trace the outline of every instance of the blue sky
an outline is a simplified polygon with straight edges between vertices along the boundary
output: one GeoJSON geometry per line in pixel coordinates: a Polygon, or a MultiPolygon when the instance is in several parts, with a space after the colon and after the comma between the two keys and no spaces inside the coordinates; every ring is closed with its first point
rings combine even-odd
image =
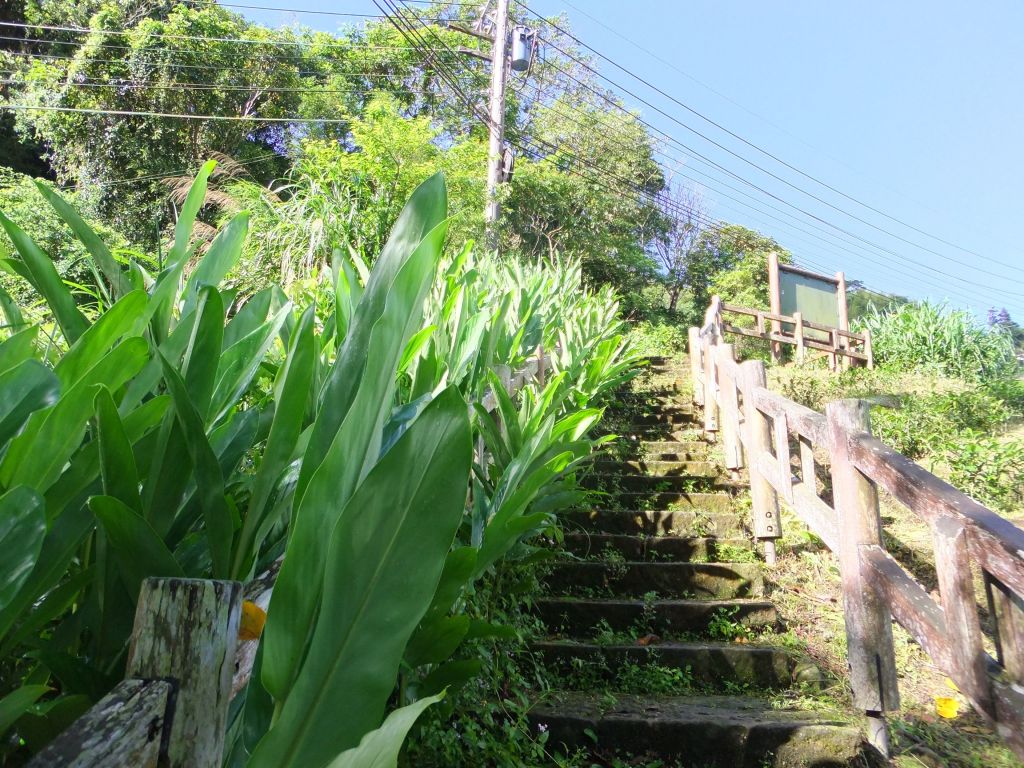
{"type": "MultiPolygon", "coordinates": [[[[859,205],[774,161],[603,62],[599,71],[669,114],[669,118],[627,96],[653,126],[746,180],[807,212],[802,214],[699,162],[684,159],[678,145],[671,144],[672,165],[701,181],[711,215],[770,233],[811,268],[841,269],[875,289],[951,302],[983,314],[989,306],[1007,307],[1015,318],[1024,322],[1024,256],[1019,237],[1024,169],[1021,123],[1024,116],[1024,57],[1020,53],[1020,34],[1024,26],[1024,2],[990,0],[973,8],[951,0],[861,0],[845,3],[798,0],[770,3],[747,0],[689,0],[682,2],[587,0],[530,0],[531,8],[545,16],[566,12],[575,34],[611,59],[745,139],[842,192],[952,245],[940,242],[859,205]],[[677,120],[842,210],[837,211],[756,169],[688,131],[677,120]],[[757,203],[722,186],[723,180],[755,197],[757,203]],[[760,213],[727,198],[726,194],[758,208],[760,213]],[[807,213],[843,229],[841,234],[807,213]]],[[[298,9],[377,13],[371,0],[279,0],[271,5],[298,9]]],[[[297,22],[325,30],[336,30],[340,18],[248,10],[250,18],[271,25],[297,22]]]]}

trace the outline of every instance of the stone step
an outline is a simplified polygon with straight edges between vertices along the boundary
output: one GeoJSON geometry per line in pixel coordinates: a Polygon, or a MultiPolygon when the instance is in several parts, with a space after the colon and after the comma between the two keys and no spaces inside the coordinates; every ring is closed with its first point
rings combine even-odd
{"type": "Polygon", "coordinates": [[[685,670],[695,685],[708,689],[720,688],[726,684],[751,686],[763,689],[779,689],[789,687],[804,677],[817,679],[821,674],[811,663],[799,662],[796,657],[782,648],[721,642],[668,642],[655,640],[643,645],[638,643],[609,645],[565,640],[548,640],[530,644],[532,649],[540,654],[548,667],[566,676],[581,661],[588,672],[604,673],[608,679],[614,679],[617,670],[626,665],[657,665],[685,670]]]}
{"type": "Polygon", "coordinates": [[[641,426],[697,424],[692,409],[688,407],[673,407],[669,408],[650,409],[645,413],[632,416],[632,424],[641,426]]]}
{"type": "Polygon", "coordinates": [[[753,563],[625,562],[621,563],[579,561],[556,563],[543,580],[552,593],[577,594],[587,590],[622,596],[641,596],[653,592],[664,597],[696,599],[726,599],[760,597],[765,594],[760,564],[753,563]]]}
{"type": "Polygon", "coordinates": [[[594,472],[581,480],[582,487],[591,489],[612,490],[619,492],[675,492],[692,490],[711,481],[731,485],[728,475],[716,465],[710,462],[693,462],[691,475],[651,475],[631,473],[627,474],[617,474],[609,472],[594,472]]]}
{"type": "Polygon", "coordinates": [[[709,444],[701,440],[693,440],[683,441],[672,440],[668,441],[638,441],[640,450],[644,455],[671,454],[687,453],[706,454],[712,448],[709,444]]]}
{"type": "Polygon", "coordinates": [[[669,460],[653,459],[640,459],[618,460],[610,458],[601,458],[596,461],[594,465],[597,471],[603,474],[642,474],[654,477],[702,477],[722,475],[726,472],[717,464],[709,461],[698,459],[669,460]]]}
{"type": "MultiPolygon", "coordinates": [[[[678,490],[615,490],[614,497],[616,507],[627,509],[703,509],[711,511],[726,511],[731,509],[736,493],[746,489],[746,485],[738,481],[732,481],[726,478],[696,478],[693,483],[694,487],[692,491],[678,490]]],[[[593,503],[602,504],[599,497],[593,503]]]]}
{"type": "Polygon", "coordinates": [[[544,700],[528,714],[532,728],[547,731],[549,748],[571,751],[581,748],[670,757],[682,756],[703,768],[834,768],[860,763],[864,751],[861,731],[840,715],[775,710],[769,701],[747,697],[617,696],[611,698],[594,693],[560,692],[544,700]]]}
{"type": "Polygon", "coordinates": [[[736,549],[751,550],[752,546],[749,540],[742,538],[688,537],[682,536],[648,536],[621,534],[581,533],[569,533],[564,536],[564,550],[578,557],[599,557],[610,550],[624,559],[638,561],[643,560],[714,561],[721,560],[717,553],[723,545],[736,549]]]}
{"type": "Polygon", "coordinates": [[[701,427],[695,420],[684,424],[654,423],[638,423],[634,422],[612,430],[618,435],[641,441],[663,442],[667,441],[694,442],[699,438],[699,431],[701,427]]]}
{"type": "Polygon", "coordinates": [[[686,633],[706,634],[709,621],[720,616],[727,618],[738,625],[752,629],[763,629],[776,626],[778,618],[776,608],[770,601],[749,599],[733,600],[688,600],[586,599],[549,597],[538,599],[536,605],[541,618],[552,633],[578,638],[591,638],[604,623],[615,631],[628,631],[636,629],[661,635],[676,636],[686,633]]]}
{"type": "Polygon", "coordinates": [[[561,515],[567,522],[578,525],[586,531],[613,534],[627,534],[653,536],[705,536],[728,537],[743,536],[748,522],[749,515],[730,512],[731,499],[726,498],[729,503],[721,502],[722,494],[693,494],[689,497],[694,503],[694,507],[671,510],[593,510],[568,512],[561,515]]]}

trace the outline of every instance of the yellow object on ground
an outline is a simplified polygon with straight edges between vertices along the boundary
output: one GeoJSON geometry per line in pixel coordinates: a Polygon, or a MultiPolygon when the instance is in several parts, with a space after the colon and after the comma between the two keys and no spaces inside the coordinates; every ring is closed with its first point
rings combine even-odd
{"type": "Polygon", "coordinates": [[[244,601],[242,607],[242,612],[239,629],[239,640],[246,641],[259,639],[264,627],[267,616],[266,612],[256,604],[250,601],[244,601]]]}
{"type": "Polygon", "coordinates": [[[957,717],[959,708],[959,703],[955,698],[939,696],[935,696],[936,707],[936,711],[939,716],[948,719],[952,719],[957,717]]]}

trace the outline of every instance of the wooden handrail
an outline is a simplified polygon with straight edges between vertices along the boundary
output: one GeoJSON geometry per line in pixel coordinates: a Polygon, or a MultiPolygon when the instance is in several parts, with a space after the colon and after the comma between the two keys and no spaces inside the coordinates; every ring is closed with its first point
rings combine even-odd
{"type": "MultiPolygon", "coordinates": [[[[782,316],[716,302],[708,309],[704,328],[689,330],[695,403],[704,407],[707,436],[721,435],[729,469],[749,468],[752,495],[752,526],[755,537],[764,545],[766,562],[774,561],[776,542],[782,535],[777,506],[781,497],[839,559],[847,627],[847,645],[854,700],[867,716],[869,740],[885,753],[888,745],[883,713],[900,707],[890,617],[898,621],[967,697],[1018,755],[1024,757],[1024,531],[869,434],[867,403],[848,401],[831,404],[823,415],[767,389],[763,362],[736,362],[733,346],[722,341],[730,326],[720,322],[723,310],[756,317],[762,329],[782,316]],[[941,600],[939,604],[883,547],[878,509],[878,488],[916,514],[932,531],[941,600]],[[975,566],[983,573],[990,613],[995,621],[996,659],[984,651],[973,576],[975,566]],[[817,459],[824,459],[832,478],[833,500],[829,505],[817,492],[817,459]],[[798,468],[794,471],[791,442],[799,442],[798,468]],[[738,447],[730,448],[731,435],[738,436],[738,447]]],[[[792,343],[792,337],[742,329],[751,335],[792,343]]],[[[864,335],[865,349],[870,360],[870,335],[864,335]]]]}

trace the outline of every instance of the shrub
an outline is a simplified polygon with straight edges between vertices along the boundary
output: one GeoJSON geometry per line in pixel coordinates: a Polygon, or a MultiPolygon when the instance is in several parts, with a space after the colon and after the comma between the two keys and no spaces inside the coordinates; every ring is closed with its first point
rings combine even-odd
{"type": "Polygon", "coordinates": [[[875,361],[883,367],[900,371],[917,370],[933,371],[969,380],[991,380],[1009,376],[1017,371],[1011,335],[1001,326],[986,326],[975,319],[969,312],[924,302],[903,305],[889,312],[883,312],[873,309],[859,320],[857,330],[870,330],[875,361]]]}
{"type": "Polygon", "coordinates": [[[672,355],[684,353],[687,348],[687,328],[681,324],[671,324],[657,321],[653,322],[645,320],[632,325],[629,336],[633,350],[639,354],[646,355],[672,355]]]}

